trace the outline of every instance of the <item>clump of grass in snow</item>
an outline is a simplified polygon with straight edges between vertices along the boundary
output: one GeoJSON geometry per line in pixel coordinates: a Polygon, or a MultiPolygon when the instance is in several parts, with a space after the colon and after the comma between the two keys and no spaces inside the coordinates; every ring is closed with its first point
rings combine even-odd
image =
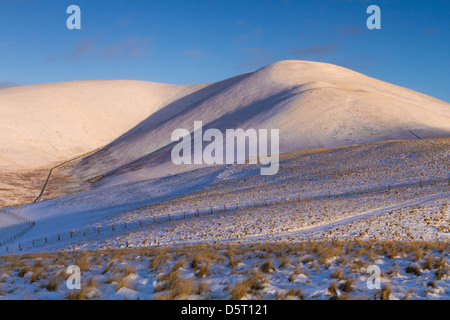
{"type": "Polygon", "coordinates": [[[241,300],[245,295],[249,293],[258,294],[258,291],[264,288],[269,281],[264,275],[257,271],[250,278],[244,279],[239,280],[234,287],[231,288],[230,293],[232,300],[241,300]]]}
{"type": "Polygon", "coordinates": [[[293,297],[299,298],[300,300],[304,300],[305,298],[304,294],[302,289],[291,288],[283,294],[279,296],[279,300],[287,300],[293,297]]]}
{"type": "Polygon", "coordinates": [[[419,277],[420,277],[422,272],[421,271],[420,267],[416,265],[409,265],[409,266],[405,268],[405,272],[408,273],[412,273],[419,277]]]}
{"type": "Polygon", "coordinates": [[[45,287],[48,291],[53,292],[57,290],[58,284],[58,278],[56,277],[54,277],[50,279],[45,286],[45,287]]]}
{"type": "Polygon", "coordinates": [[[242,262],[242,260],[235,257],[236,256],[232,253],[230,253],[228,257],[229,257],[229,267],[233,268],[237,266],[238,264],[242,262]]]}
{"type": "Polygon", "coordinates": [[[208,276],[209,272],[210,261],[209,263],[209,261],[205,263],[200,267],[200,268],[196,276],[199,278],[208,276]]]}
{"type": "Polygon", "coordinates": [[[155,289],[156,293],[165,291],[169,291],[168,293],[156,295],[154,299],[161,300],[186,299],[187,299],[192,292],[194,285],[193,281],[184,279],[179,276],[179,269],[166,275],[157,280],[164,282],[164,283],[155,289]]]}
{"type": "Polygon", "coordinates": [[[353,291],[353,286],[354,280],[351,279],[347,279],[345,282],[339,285],[339,290],[343,291],[345,293],[351,293],[349,292],[353,291]]]}
{"type": "Polygon", "coordinates": [[[167,253],[167,249],[160,249],[157,253],[153,258],[150,264],[150,268],[154,270],[158,269],[160,268],[163,261],[169,262],[170,260],[169,256],[167,253]]]}
{"type": "Polygon", "coordinates": [[[185,262],[185,259],[184,258],[180,260],[181,261],[176,262],[172,269],[172,271],[176,271],[184,266],[185,262]]]}
{"type": "Polygon", "coordinates": [[[269,260],[265,262],[261,265],[260,270],[264,273],[269,273],[275,270],[275,268],[272,264],[272,260],[269,260]]]}
{"type": "Polygon", "coordinates": [[[116,292],[120,290],[122,288],[126,288],[134,290],[135,288],[136,287],[132,286],[132,279],[131,279],[128,277],[124,277],[122,278],[121,278],[115,288],[115,290],[116,292]]]}
{"type": "Polygon", "coordinates": [[[379,299],[382,300],[389,300],[392,292],[391,287],[389,285],[385,285],[378,293],[379,293],[379,299]]]}
{"type": "Polygon", "coordinates": [[[238,281],[235,286],[231,288],[230,293],[232,301],[233,300],[240,300],[245,296],[246,296],[249,290],[249,282],[244,279],[242,279],[238,281]]]}
{"type": "Polygon", "coordinates": [[[209,298],[208,297],[210,293],[209,288],[207,283],[203,281],[199,281],[197,284],[197,287],[195,291],[196,294],[201,296],[205,296],[205,298],[209,298]]]}
{"type": "Polygon", "coordinates": [[[343,277],[343,273],[342,269],[337,269],[332,273],[331,277],[335,279],[343,279],[344,275],[343,277]]]}
{"type": "Polygon", "coordinates": [[[291,263],[291,258],[290,258],[287,256],[283,256],[280,263],[279,267],[281,268],[285,268],[289,266],[291,263]]]}
{"type": "Polygon", "coordinates": [[[86,252],[84,253],[76,259],[74,264],[78,266],[79,267],[81,271],[88,271],[90,268],[89,258],[89,254],[86,252]]]}

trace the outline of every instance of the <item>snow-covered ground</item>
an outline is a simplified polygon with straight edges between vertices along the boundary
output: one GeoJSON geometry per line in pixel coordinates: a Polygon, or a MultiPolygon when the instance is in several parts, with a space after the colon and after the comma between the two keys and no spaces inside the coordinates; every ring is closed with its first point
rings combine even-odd
{"type": "Polygon", "coordinates": [[[224,131],[228,129],[280,129],[280,152],[348,145],[379,141],[450,137],[449,103],[414,91],[371,78],[351,70],[331,64],[305,61],[280,61],[250,73],[239,75],[216,83],[180,86],[140,81],[77,81],[34,85],[0,89],[0,206],[23,204],[39,194],[42,183],[53,166],[86,153],[96,151],[67,172],[80,186],[101,185],[113,185],[142,181],[192,170],[193,166],[178,166],[173,164],[170,157],[172,131],[183,128],[192,132],[194,121],[203,121],[204,130],[212,128],[224,131]]]}
{"type": "Polygon", "coordinates": [[[51,167],[84,151],[93,153],[64,167],[50,177],[49,187],[40,202],[0,210],[0,296],[7,298],[67,298],[69,294],[60,283],[62,268],[72,263],[84,265],[84,276],[88,277],[87,285],[78,295],[89,298],[231,298],[330,298],[380,298],[448,298],[448,251],[450,239],[450,137],[448,103],[332,65],[297,61],[283,61],[250,73],[212,84],[196,86],[176,86],[138,82],[77,82],[8,89],[0,92],[0,106],[6,106],[6,123],[17,123],[15,137],[28,137],[22,142],[0,136],[1,155],[6,169],[0,172],[0,204],[25,203],[36,196],[51,167]],[[229,165],[174,165],[170,159],[171,132],[179,127],[190,130],[194,120],[204,121],[205,128],[280,128],[280,166],[277,175],[261,176],[261,164],[229,165]],[[34,97],[35,115],[39,119],[51,112],[49,135],[40,133],[39,126],[26,127],[31,118],[18,119],[29,97],[34,97]],[[368,292],[364,284],[368,262],[383,268],[385,291],[368,292]],[[207,251],[208,261],[198,264],[187,250],[192,247],[192,253],[207,251]],[[120,115],[127,112],[126,102],[131,96],[136,108],[123,122],[120,115]],[[159,255],[163,251],[163,266],[148,268],[159,255]],[[99,105],[95,114],[83,114],[93,101],[99,105]],[[191,281],[207,268],[205,282],[191,281]],[[229,250],[239,256],[236,266],[231,260],[229,250]],[[76,117],[75,129],[64,125],[76,117]],[[105,129],[96,118],[109,119],[105,129]],[[111,109],[107,108],[112,97],[117,100],[111,109]],[[59,91],[53,101],[50,88],[59,91]],[[270,246],[278,246],[275,251],[266,252],[270,246]],[[391,250],[404,252],[400,255],[390,254],[391,250]],[[283,255],[292,262],[281,262],[283,255]],[[62,98],[64,108],[57,109],[62,98]],[[274,269],[266,265],[272,259],[274,269]],[[150,94],[152,103],[145,103],[150,94]]]}
{"type": "MultiPolygon", "coordinates": [[[[37,223],[31,230],[7,247],[1,245],[0,298],[9,299],[96,299],[187,299],[255,299],[261,297],[269,299],[404,299],[446,299],[450,297],[448,260],[450,237],[450,189],[448,171],[449,139],[388,142],[338,148],[295,152],[282,155],[279,173],[274,176],[260,176],[259,165],[233,165],[202,168],[172,176],[96,189],[7,210],[37,223]],[[65,268],[72,264],[81,266],[84,284],[81,291],[69,291],[65,285],[65,268]],[[367,268],[371,265],[379,266],[382,273],[380,290],[367,289],[367,268]]],[[[13,232],[14,221],[3,219],[0,234],[4,237],[13,232]]]]}
{"type": "Polygon", "coordinates": [[[0,299],[261,299],[448,299],[450,295],[448,248],[443,242],[391,242],[387,241],[373,242],[336,242],[262,243],[248,245],[225,244],[131,249],[50,253],[0,257],[0,299]],[[65,282],[71,274],[66,272],[69,265],[78,265],[81,270],[81,290],[69,290],[65,282]],[[374,275],[372,270],[377,267],[380,272],[378,278],[368,278],[374,275]],[[376,282],[379,278],[379,286],[375,288],[376,282]]]}
{"type": "MultiPolygon", "coordinates": [[[[390,142],[285,154],[281,157],[280,172],[274,176],[260,176],[259,165],[233,165],[208,167],[172,176],[110,187],[105,187],[24,206],[8,209],[37,223],[30,231],[6,248],[0,247],[4,253],[49,251],[66,249],[135,247],[225,241],[254,242],[282,240],[297,241],[307,239],[418,240],[449,241],[449,209],[450,189],[446,154],[450,141],[446,139],[390,142]]],[[[10,235],[6,225],[0,230],[3,238],[10,235]]]]}

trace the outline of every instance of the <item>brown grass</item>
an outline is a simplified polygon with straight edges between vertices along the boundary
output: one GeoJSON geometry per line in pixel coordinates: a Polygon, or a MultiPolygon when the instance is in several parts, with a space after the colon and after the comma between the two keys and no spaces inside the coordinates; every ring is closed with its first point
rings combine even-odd
{"type": "Polygon", "coordinates": [[[389,300],[390,294],[391,296],[392,291],[389,285],[385,285],[379,292],[379,296],[380,300],[389,300]]]}
{"type": "Polygon", "coordinates": [[[343,291],[345,293],[351,293],[349,292],[353,291],[353,286],[354,280],[351,279],[347,279],[345,282],[339,285],[339,290],[343,291]]]}
{"type": "Polygon", "coordinates": [[[279,300],[286,300],[291,298],[292,297],[296,297],[300,299],[300,300],[304,300],[305,298],[305,296],[302,289],[290,288],[292,289],[290,289],[279,297],[279,300]]]}
{"type": "Polygon", "coordinates": [[[193,291],[194,285],[193,281],[184,279],[179,276],[179,270],[177,270],[161,277],[157,280],[162,283],[161,285],[156,287],[155,290],[156,293],[167,291],[169,291],[168,293],[156,295],[155,298],[157,300],[163,300],[186,299],[193,291]]]}
{"type": "Polygon", "coordinates": [[[272,260],[268,260],[261,265],[260,270],[261,271],[264,273],[270,273],[275,270],[275,268],[272,264],[272,260]]]}
{"type": "Polygon", "coordinates": [[[58,284],[58,278],[56,277],[54,277],[50,279],[45,286],[45,287],[48,291],[53,292],[57,290],[58,284]]]}

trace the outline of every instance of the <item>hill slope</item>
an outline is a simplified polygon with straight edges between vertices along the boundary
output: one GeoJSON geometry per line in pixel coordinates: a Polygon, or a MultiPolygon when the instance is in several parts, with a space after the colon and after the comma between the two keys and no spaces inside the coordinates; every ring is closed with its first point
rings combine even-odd
{"type": "Polygon", "coordinates": [[[0,170],[25,170],[46,167],[54,163],[70,159],[103,146],[130,129],[158,109],[203,86],[180,86],[138,81],[75,81],[69,82],[13,87],[0,90],[0,170]]]}
{"type": "MultiPolygon", "coordinates": [[[[450,104],[414,91],[371,78],[353,71],[332,64],[302,61],[281,61],[251,73],[240,75],[217,83],[187,86],[181,86],[139,81],[77,81],[0,89],[0,128],[0,176],[19,171],[38,176],[33,185],[41,186],[46,176],[46,171],[53,165],[97,149],[102,148],[63,173],[74,179],[75,189],[84,181],[97,181],[96,186],[144,180],[194,169],[199,166],[177,166],[171,163],[170,153],[174,144],[170,140],[173,130],[183,128],[193,131],[194,121],[202,121],[204,128],[231,129],[280,129],[280,152],[366,143],[379,141],[450,137],[450,104]]],[[[13,183],[5,180],[3,190],[11,193],[13,183]]],[[[33,198],[39,190],[33,187],[33,198]]],[[[20,187],[18,193],[26,192],[20,187]]]]}
{"type": "Polygon", "coordinates": [[[169,140],[174,129],[183,128],[193,131],[193,122],[202,120],[204,128],[216,128],[223,131],[229,128],[255,128],[280,129],[280,153],[303,149],[339,146],[389,140],[404,140],[422,138],[450,137],[450,104],[414,91],[380,81],[338,66],[323,63],[300,61],[281,61],[254,72],[209,85],[163,107],[138,125],[99,151],[85,159],[74,169],[73,173],[84,180],[95,177],[104,183],[108,178],[121,176],[121,179],[109,179],[113,184],[162,176],[192,169],[197,166],[176,166],[171,163],[170,152],[173,146],[169,140]]]}

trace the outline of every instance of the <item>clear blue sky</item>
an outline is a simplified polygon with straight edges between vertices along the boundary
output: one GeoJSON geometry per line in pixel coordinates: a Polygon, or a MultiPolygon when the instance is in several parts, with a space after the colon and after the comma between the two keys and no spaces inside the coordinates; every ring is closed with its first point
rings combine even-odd
{"type": "Polygon", "coordinates": [[[0,86],[91,79],[134,79],[179,84],[188,84],[212,82],[254,70],[276,61],[290,59],[321,61],[340,65],[379,79],[410,88],[450,102],[450,1],[439,0],[407,1],[396,0],[382,1],[344,0],[340,1],[262,0],[119,0],[0,0],[0,86]],[[366,29],[367,8],[371,3],[381,7],[382,30],[366,29]],[[82,30],[67,30],[67,6],[75,4],[81,8],[82,30]]]}

